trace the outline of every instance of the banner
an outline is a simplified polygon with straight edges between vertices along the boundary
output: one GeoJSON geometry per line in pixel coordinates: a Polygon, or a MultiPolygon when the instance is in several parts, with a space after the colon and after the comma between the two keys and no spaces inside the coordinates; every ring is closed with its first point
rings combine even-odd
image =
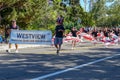
{"type": "Polygon", "coordinates": [[[9,43],[25,44],[40,44],[51,45],[52,43],[52,32],[50,31],[46,31],[48,30],[44,31],[30,30],[12,30],[10,35],[10,39],[9,43]]]}

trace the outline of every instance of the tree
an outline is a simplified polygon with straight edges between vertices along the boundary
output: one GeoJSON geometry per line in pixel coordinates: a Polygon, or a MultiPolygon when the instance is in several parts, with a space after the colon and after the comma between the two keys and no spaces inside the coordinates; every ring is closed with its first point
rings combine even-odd
{"type": "Polygon", "coordinates": [[[107,20],[108,24],[108,25],[113,26],[118,26],[120,23],[120,15],[119,17],[120,11],[120,2],[118,1],[114,1],[114,2],[108,9],[108,13],[107,11],[108,17],[108,22],[107,20]]]}
{"type": "Polygon", "coordinates": [[[99,26],[116,26],[120,24],[120,17],[119,16],[120,12],[119,8],[120,10],[120,2],[116,0],[96,0],[96,2],[93,2],[92,10],[89,12],[93,15],[96,25],[99,26]],[[111,5],[107,6],[106,3],[111,3],[111,5]]]}
{"type": "Polygon", "coordinates": [[[1,20],[0,19],[2,25],[3,24],[9,24],[9,22],[13,19],[19,20],[18,21],[17,20],[18,24],[24,28],[25,27],[35,20],[41,17],[37,17],[41,15],[45,12],[47,2],[46,1],[48,0],[1,0],[0,3],[0,12],[1,16],[0,14],[1,20]]]}
{"type": "Polygon", "coordinates": [[[106,16],[106,4],[105,6],[106,1],[104,0],[97,0],[97,1],[93,3],[92,10],[89,12],[93,15],[96,25],[98,26],[103,25],[104,21],[104,19],[106,16]]]}

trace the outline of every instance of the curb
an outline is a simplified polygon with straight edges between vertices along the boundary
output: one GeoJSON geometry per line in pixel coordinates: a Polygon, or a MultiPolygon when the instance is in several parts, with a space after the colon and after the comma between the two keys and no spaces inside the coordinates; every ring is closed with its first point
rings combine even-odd
{"type": "MultiPolygon", "coordinates": [[[[39,47],[43,47],[48,45],[38,45],[26,44],[18,44],[18,49],[28,48],[39,47]]],[[[0,51],[2,51],[7,50],[9,45],[7,44],[0,44],[0,51]]],[[[13,44],[12,43],[12,48],[10,49],[15,49],[15,45],[13,44]]]]}

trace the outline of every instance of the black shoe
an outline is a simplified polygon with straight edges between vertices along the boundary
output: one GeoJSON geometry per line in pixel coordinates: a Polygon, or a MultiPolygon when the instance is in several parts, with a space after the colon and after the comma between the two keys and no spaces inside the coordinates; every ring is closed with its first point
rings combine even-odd
{"type": "Polygon", "coordinates": [[[7,53],[10,53],[10,50],[6,50],[7,53]]]}
{"type": "Polygon", "coordinates": [[[56,53],[57,53],[58,56],[59,54],[59,50],[58,49],[56,53]]]}

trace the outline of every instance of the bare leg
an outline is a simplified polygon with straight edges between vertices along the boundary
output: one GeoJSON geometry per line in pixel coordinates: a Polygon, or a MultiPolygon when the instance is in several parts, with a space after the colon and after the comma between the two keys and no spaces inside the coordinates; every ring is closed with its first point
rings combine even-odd
{"type": "Polygon", "coordinates": [[[76,41],[74,39],[72,42],[72,49],[74,49],[76,45],[76,41]]]}
{"type": "Polygon", "coordinates": [[[58,49],[58,45],[56,43],[55,45],[56,49],[58,49]]]}
{"type": "Polygon", "coordinates": [[[56,43],[55,46],[57,50],[56,54],[57,53],[58,55],[59,51],[58,46],[56,43]]]}
{"type": "Polygon", "coordinates": [[[9,43],[9,47],[8,50],[5,51],[9,53],[11,52],[11,45],[13,44],[9,43]]]}
{"type": "Polygon", "coordinates": [[[18,44],[15,44],[16,50],[18,50],[18,44]]]}
{"type": "Polygon", "coordinates": [[[9,49],[11,49],[11,43],[9,43],[9,49]]]}
{"type": "Polygon", "coordinates": [[[59,49],[58,47],[59,51],[61,48],[61,44],[59,44],[59,49]]]}
{"type": "Polygon", "coordinates": [[[18,44],[15,44],[16,49],[15,52],[18,53],[18,44]]]}

